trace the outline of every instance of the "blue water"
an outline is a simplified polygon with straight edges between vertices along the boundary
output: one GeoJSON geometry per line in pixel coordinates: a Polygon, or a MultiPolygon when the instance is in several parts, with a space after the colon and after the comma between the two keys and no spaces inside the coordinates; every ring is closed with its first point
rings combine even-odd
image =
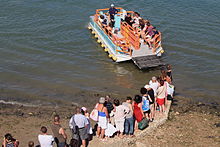
{"type": "MultiPolygon", "coordinates": [[[[117,64],[112,62],[107,56],[91,34],[87,29],[87,25],[89,20],[89,16],[94,14],[96,9],[109,7],[111,3],[124,8],[127,10],[138,11],[144,19],[149,19],[162,33],[163,38],[162,42],[166,53],[163,57],[166,63],[172,64],[173,70],[173,75],[176,88],[179,95],[192,98],[196,100],[208,102],[220,101],[219,95],[220,79],[220,44],[219,40],[220,36],[220,1],[216,0],[193,0],[189,1],[181,0],[119,0],[115,1],[99,0],[94,1],[80,0],[1,0],[0,7],[0,98],[6,100],[21,101],[50,104],[56,100],[59,102],[69,102],[82,103],[91,95],[99,93],[102,95],[108,93],[121,98],[138,93],[140,87],[146,83],[154,75],[158,75],[160,71],[156,70],[147,72],[140,71],[130,62],[117,64]]],[[[94,98],[90,101],[95,101],[94,98]]]]}

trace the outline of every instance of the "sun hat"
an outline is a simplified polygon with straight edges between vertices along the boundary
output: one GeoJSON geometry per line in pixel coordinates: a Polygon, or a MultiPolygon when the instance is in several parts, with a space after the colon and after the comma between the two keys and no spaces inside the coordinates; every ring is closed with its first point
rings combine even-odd
{"type": "Polygon", "coordinates": [[[85,107],[80,108],[85,112],[86,110],[87,112],[87,108],[85,107]]]}
{"type": "Polygon", "coordinates": [[[147,89],[151,87],[149,85],[145,85],[145,86],[143,87],[147,89]]]}
{"type": "Polygon", "coordinates": [[[100,97],[99,102],[100,104],[104,104],[105,102],[105,98],[104,97],[100,97]]]}
{"type": "Polygon", "coordinates": [[[156,80],[158,79],[154,76],[153,75],[152,80],[156,81],[154,80],[156,80]]]}
{"type": "Polygon", "coordinates": [[[114,7],[114,4],[111,4],[111,7],[114,7]]]}

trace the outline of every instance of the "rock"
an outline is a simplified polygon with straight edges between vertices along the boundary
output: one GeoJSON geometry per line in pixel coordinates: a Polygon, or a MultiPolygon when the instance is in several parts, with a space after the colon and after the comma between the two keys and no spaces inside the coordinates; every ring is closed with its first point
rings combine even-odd
{"type": "Polygon", "coordinates": [[[176,115],[179,115],[179,112],[175,112],[176,115]]]}

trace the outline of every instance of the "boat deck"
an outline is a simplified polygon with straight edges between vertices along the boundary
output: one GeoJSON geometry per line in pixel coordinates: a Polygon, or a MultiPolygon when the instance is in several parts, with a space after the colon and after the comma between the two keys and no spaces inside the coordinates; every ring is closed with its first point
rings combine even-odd
{"type": "Polygon", "coordinates": [[[154,55],[152,51],[153,50],[149,48],[148,45],[147,45],[143,43],[141,43],[140,49],[137,50],[132,47],[133,50],[132,57],[138,57],[143,56],[154,55]]]}
{"type": "Polygon", "coordinates": [[[137,37],[137,34],[131,33],[131,34],[127,31],[133,32],[122,23],[121,24],[121,30],[113,32],[114,28],[112,29],[100,27],[101,24],[96,22],[94,16],[91,16],[89,25],[93,31],[92,33],[96,35],[94,36],[98,39],[97,42],[101,44],[101,46],[105,48],[104,50],[109,53],[109,58],[111,58],[116,62],[121,62],[131,60],[136,64],[139,69],[145,69],[153,67],[161,66],[165,65],[159,57],[160,56],[161,56],[162,47],[156,49],[156,52],[153,52],[153,49],[149,48],[148,44],[142,41],[143,40],[139,37],[141,36],[137,37]],[[131,45],[121,49],[120,45],[116,45],[119,44],[128,45],[128,43],[131,45]],[[114,41],[118,39],[119,43],[114,41]],[[106,30],[108,30],[107,34],[106,30]]]}
{"type": "MultiPolygon", "coordinates": [[[[133,48],[135,47],[131,46],[132,51],[133,49],[132,56],[133,57],[137,57],[149,55],[154,55],[152,51],[153,50],[149,48],[148,45],[147,45],[143,43],[141,43],[140,49],[137,50],[133,48]]],[[[124,38],[124,37],[121,33],[121,31],[120,31],[116,34],[115,35],[119,38],[124,38]]]]}

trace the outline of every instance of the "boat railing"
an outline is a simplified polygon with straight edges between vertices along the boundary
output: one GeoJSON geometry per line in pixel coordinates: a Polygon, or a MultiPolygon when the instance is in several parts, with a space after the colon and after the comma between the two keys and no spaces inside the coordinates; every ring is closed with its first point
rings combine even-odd
{"type": "Polygon", "coordinates": [[[116,51],[119,52],[124,52],[122,53],[129,54],[131,57],[132,53],[132,49],[131,51],[129,42],[127,42],[125,38],[118,38],[113,32],[112,34],[112,29],[111,27],[107,27],[108,31],[107,33],[106,31],[107,34],[111,39],[114,43],[115,45],[116,43],[116,51]]]}
{"type": "Polygon", "coordinates": [[[127,38],[121,38],[117,37],[117,34],[116,36],[113,32],[112,34],[113,29],[110,27],[106,25],[103,25],[101,21],[97,18],[101,15],[99,14],[95,14],[95,20],[99,26],[103,31],[112,41],[116,46],[115,51],[120,53],[124,53],[130,55],[131,57],[132,53],[132,49],[129,47],[131,47],[130,43],[125,39],[127,38]]]}
{"type": "MultiPolygon", "coordinates": [[[[100,27],[105,33],[105,34],[109,36],[109,38],[113,41],[116,46],[116,51],[118,52],[122,52],[131,55],[132,53],[131,45],[132,46],[137,50],[140,49],[140,44],[141,46],[140,39],[140,33],[134,28],[127,23],[125,22],[121,22],[121,34],[125,37],[123,38],[118,38],[113,32],[112,34],[112,29],[113,28],[102,25],[102,21],[101,23],[98,18],[99,18],[100,15],[108,15],[109,8],[104,8],[106,9],[98,9],[96,10],[95,19],[94,19],[100,27]],[[118,48],[119,47],[121,48],[118,48]]],[[[158,31],[159,33],[153,36],[151,43],[152,48],[152,52],[155,53],[157,49],[161,47],[161,32],[158,31]]],[[[116,9],[120,10],[119,11],[118,13],[122,13],[123,8],[117,7],[116,9]]],[[[129,13],[133,15],[135,13],[132,11],[127,11],[127,13],[129,13]]]]}
{"type": "Polygon", "coordinates": [[[121,32],[122,34],[131,45],[137,50],[140,48],[140,35],[137,34],[134,28],[129,25],[128,23],[124,22],[122,22],[121,25],[121,32]]]}

